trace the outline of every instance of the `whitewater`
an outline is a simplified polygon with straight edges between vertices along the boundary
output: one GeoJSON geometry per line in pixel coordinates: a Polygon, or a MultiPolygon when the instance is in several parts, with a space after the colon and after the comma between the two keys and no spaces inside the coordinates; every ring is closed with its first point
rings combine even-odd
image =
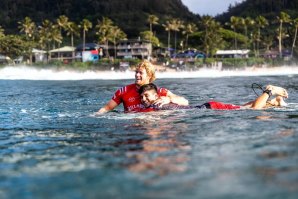
{"type": "MultiPolygon", "coordinates": [[[[95,79],[102,80],[131,79],[135,78],[134,77],[134,71],[129,70],[124,72],[114,71],[94,71],[90,70],[84,71],[77,71],[69,69],[60,70],[47,68],[47,69],[36,68],[27,66],[6,66],[0,69],[0,79],[7,80],[97,80],[95,79]]],[[[255,67],[236,70],[222,70],[205,68],[195,71],[185,71],[157,72],[157,77],[162,79],[167,78],[210,78],[242,76],[279,76],[298,75],[298,66],[283,66],[281,67],[265,67],[257,68],[255,67]]]]}

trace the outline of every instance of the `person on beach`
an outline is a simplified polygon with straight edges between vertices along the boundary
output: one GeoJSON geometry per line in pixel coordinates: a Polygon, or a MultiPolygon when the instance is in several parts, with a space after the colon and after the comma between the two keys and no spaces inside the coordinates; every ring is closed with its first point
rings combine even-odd
{"type": "Polygon", "coordinates": [[[139,94],[141,95],[141,101],[145,108],[140,111],[145,112],[158,110],[162,110],[185,109],[191,109],[195,108],[200,109],[204,109],[227,110],[234,110],[244,108],[258,109],[262,109],[272,107],[278,107],[283,106],[286,104],[282,98],[288,98],[288,94],[285,88],[270,85],[266,86],[266,90],[258,97],[253,101],[251,101],[243,105],[226,104],[224,103],[213,101],[208,102],[201,105],[195,106],[191,106],[179,105],[172,103],[165,104],[160,106],[153,103],[160,98],[157,91],[159,89],[152,83],[141,86],[139,90],[139,94]],[[267,101],[272,96],[276,96],[274,99],[267,101]]]}
{"type": "MultiPolygon", "coordinates": [[[[136,66],[135,75],[135,83],[125,86],[117,90],[110,101],[96,113],[99,114],[105,113],[112,110],[118,106],[119,104],[123,103],[125,113],[126,112],[138,112],[144,109],[139,92],[139,88],[143,85],[151,83],[156,79],[155,74],[155,68],[149,61],[145,60],[140,63],[136,66]]],[[[159,88],[157,91],[159,98],[154,101],[154,104],[160,106],[171,103],[187,106],[189,101],[183,97],[174,94],[170,91],[164,88],[159,88]]]]}

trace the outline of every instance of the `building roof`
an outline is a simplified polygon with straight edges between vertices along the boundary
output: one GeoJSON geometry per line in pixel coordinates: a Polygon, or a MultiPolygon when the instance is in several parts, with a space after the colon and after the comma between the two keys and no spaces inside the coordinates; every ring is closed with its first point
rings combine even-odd
{"type": "MultiPolygon", "coordinates": [[[[102,45],[100,45],[96,43],[85,43],[85,50],[95,50],[101,48],[105,47],[102,45]]],[[[81,44],[76,47],[76,51],[83,51],[83,44],[81,44]]]]}
{"type": "Polygon", "coordinates": [[[32,53],[46,53],[46,51],[33,48],[32,53]]]}
{"type": "Polygon", "coordinates": [[[245,55],[249,53],[251,51],[249,50],[217,50],[216,55],[230,55],[234,54],[241,55],[245,55]]]}
{"type": "Polygon", "coordinates": [[[124,39],[117,42],[120,43],[137,43],[141,42],[146,43],[150,43],[150,41],[141,39],[124,39]]]}
{"type": "Polygon", "coordinates": [[[49,51],[50,53],[61,52],[74,52],[75,51],[75,47],[68,46],[64,46],[64,47],[56,49],[54,49],[49,51]]]}

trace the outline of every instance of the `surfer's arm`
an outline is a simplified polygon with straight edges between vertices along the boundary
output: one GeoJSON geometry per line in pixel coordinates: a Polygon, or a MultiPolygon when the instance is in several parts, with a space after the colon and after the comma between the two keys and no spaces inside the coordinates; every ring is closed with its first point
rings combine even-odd
{"type": "Polygon", "coordinates": [[[169,97],[171,103],[172,103],[185,106],[189,105],[189,104],[188,100],[181,96],[176,95],[169,91],[168,90],[167,97],[169,97]]]}
{"type": "Polygon", "coordinates": [[[99,110],[96,114],[102,114],[110,111],[117,107],[118,105],[112,98],[105,106],[100,109],[99,110]]]}
{"type": "Polygon", "coordinates": [[[272,94],[268,92],[265,92],[261,95],[254,101],[253,102],[251,106],[252,109],[262,109],[266,107],[266,105],[267,101],[272,94]]]}
{"type": "Polygon", "coordinates": [[[250,108],[255,109],[261,109],[266,108],[267,103],[268,99],[272,96],[276,96],[279,98],[274,100],[277,102],[271,105],[276,106],[281,106],[282,103],[286,103],[283,101],[283,97],[286,98],[288,98],[288,94],[285,88],[269,85],[266,88],[266,89],[262,95],[261,95],[255,100],[245,105],[247,105],[251,104],[250,108]],[[280,98],[282,99],[279,99],[280,98]]]}

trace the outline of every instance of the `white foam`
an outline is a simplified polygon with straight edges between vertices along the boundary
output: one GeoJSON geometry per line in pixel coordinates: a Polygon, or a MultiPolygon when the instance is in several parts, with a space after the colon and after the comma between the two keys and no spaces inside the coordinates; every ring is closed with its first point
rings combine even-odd
{"type": "MultiPolygon", "coordinates": [[[[134,72],[132,71],[121,72],[113,71],[91,71],[80,72],[68,70],[61,70],[61,71],[49,69],[40,69],[31,67],[23,66],[7,66],[0,69],[0,79],[9,80],[75,80],[100,79],[104,80],[127,79],[134,79],[134,72]]],[[[198,78],[211,77],[215,78],[220,77],[243,76],[271,76],[294,75],[298,75],[298,66],[284,66],[282,67],[258,68],[248,68],[241,70],[228,70],[202,69],[197,71],[189,72],[157,72],[157,78],[198,78]]]]}

